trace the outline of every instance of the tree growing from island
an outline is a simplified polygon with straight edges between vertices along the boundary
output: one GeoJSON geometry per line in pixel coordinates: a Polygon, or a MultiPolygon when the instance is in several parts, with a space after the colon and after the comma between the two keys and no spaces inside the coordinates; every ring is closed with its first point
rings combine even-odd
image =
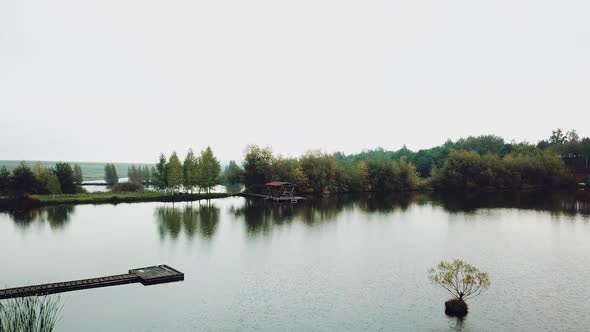
{"type": "Polygon", "coordinates": [[[468,308],[466,300],[476,297],[489,288],[490,283],[488,274],[479,270],[474,266],[459,259],[455,259],[451,262],[441,261],[436,267],[429,270],[429,278],[432,283],[444,289],[453,297],[445,303],[445,313],[450,316],[463,317],[468,314],[468,308]]]}

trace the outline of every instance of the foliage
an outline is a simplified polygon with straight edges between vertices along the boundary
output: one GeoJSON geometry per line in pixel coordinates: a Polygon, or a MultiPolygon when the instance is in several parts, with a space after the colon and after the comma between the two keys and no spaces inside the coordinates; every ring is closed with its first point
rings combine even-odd
{"type": "Polygon", "coordinates": [[[155,167],[152,171],[152,181],[155,187],[160,190],[165,190],[168,186],[167,163],[166,157],[161,152],[158,162],[155,167]]]}
{"type": "Polygon", "coordinates": [[[455,189],[468,190],[481,188],[500,189],[539,187],[553,187],[568,186],[574,182],[571,174],[561,159],[547,151],[542,151],[534,147],[530,149],[518,149],[502,158],[494,154],[489,154],[482,157],[475,151],[451,151],[441,167],[434,167],[431,173],[431,183],[435,189],[455,189]]]}
{"type": "Polygon", "coordinates": [[[60,183],[61,191],[66,194],[72,194],[76,193],[76,189],[74,175],[74,171],[69,163],[61,162],[57,162],[53,171],[58,178],[60,183]]]}
{"type": "Polygon", "coordinates": [[[81,185],[83,182],[83,175],[82,170],[79,164],[75,164],[73,168],[73,173],[74,183],[78,185],[81,185]]]}
{"type": "Polygon", "coordinates": [[[172,189],[173,192],[178,191],[182,183],[182,166],[176,152],[173,152],[170,157],[166,167],[167,178],[167,182],[168,188],[172,189]]]}
{"type": "Polygon", "coordinates": [[[229,163],[225,168],[222,175],[222,182],[226,185],[235,185],[241,183],[243,179],[244,171],[240,166],[238,166],[236,162],[232,160],[229,163]]]}
{"type": "Polygon", "coordinates": [[[221,168],[219,162],[214,155],[210,147],[208,147],[202,151],[197,164],[199,177],[198,175],[197,183],[200,189],[204,189],[208,192],[216,185],[220,184],[220,176],[221,168]]]}
{"type": "Polygon", "coordinates": [[[40,193],[42,186],[39,182],[30,168],[22,161],[21,164],[12,171],[12,175],[10,178],[8,189],[8,195],[15,197],[22,197],[31,194],[40,193]]]}
{"type": "Polygon", "coordinates": [[[59,179],[55,174],[50,174],[45,185],[46,187],[47,192],[52,195],[60,194],[62,193],[61,186],[59,179]]]}
{"type": "Polygon", "coordinates": [[[111,185],[119,183],[118,182],[119,178],[117,174],[117,171],[114,164],[108,162],[105,166],[105,174],[104,179],[106,183],[111,185]]]}
{"type": "MultiPolygon", "coordinates": [[[[305,153],[299,160],[299,167],[307,180],[309,188],[314,192],[319,193],[338,191],[339,184],[336,180],[339,175],[338,163],[334,157],[316,150],[305,153]]],[[[343,192],[347,189],[342,186],[343,192]]]]}
{"type": "Polygon", "coordinates": [[[4,303],[0,303],[0,332],[48,332],[53,331],[58,320],[62,309],[59,297],[54,297],[45,296],[41,297],[29,297],[6,300],[4,303]]]}
{"type": "Polygon", "coordinates": [[[293,158],[285,158],[278,156],[280,157],[273,157],[271,164],[271,181],[283,181],[295,183],[296,181],[296,175],[295,171],[298,165],[298,161],[293,158]]]}
{"type": "Polygon", "coordinates": [[[399,161],[394,161],[392,167],[392,180],[393,190],[403,191],[417,190],[420,184],[420,179],[413,164],[408,161],[406,157],[402,157],[399,161]]]}
{"type": "Polygon", "coordinates": [[[140,185],[142,185],[145,183],[149,183],[150,179],[150,171],[147,165],[143,167],[140,165],[131,165],[128,169],[128,182],[140,185]]]}
{"type": "Polygon", "coordinates": [[[439,286],[446,290],[455,298],[461,300],[466,300],[479,295],[485,290],[489,288],[490,284],[489,277],[487,273],[479,271],[476,267],[458,259],[449,262],[441,261],[437,266],[429,271],[429,278],[434,284],[439,286]]]}
{"type": "Polygon", "coordinates": [[[271,149],[267,147],[265,148],[261,148],[255,145],[246,146],[243,165],[244,173],[244,184],[249,191],[261,191],[261,185],[270,181],[272,177],[272,167],[271,167],[273,158],[271,149]]]}
{"type": "Polygon", "coordinates": [[[192,192],[194,188],[198,185],[199,181],[199,160],[196,158],[192,149],[189,149],[182,166],[183,170],[183,184],[184,188],[190,192],[192,192]]]}

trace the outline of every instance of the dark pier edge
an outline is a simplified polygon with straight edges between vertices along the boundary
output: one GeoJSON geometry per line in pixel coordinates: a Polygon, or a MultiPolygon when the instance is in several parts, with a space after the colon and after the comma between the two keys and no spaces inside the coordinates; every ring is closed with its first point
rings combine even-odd
{"type": "Polygon", "coordinates": [[[0,299],[45,295],[79,290],[113,286],[134,283],[140,283],[146,286],[164,283],[175,282],[184,280],[184,273],[177,270],[166,265],[153,266],[129,270],[129,274],[124,274],[63,282],[12,288],[0,290],[0,299]]]}

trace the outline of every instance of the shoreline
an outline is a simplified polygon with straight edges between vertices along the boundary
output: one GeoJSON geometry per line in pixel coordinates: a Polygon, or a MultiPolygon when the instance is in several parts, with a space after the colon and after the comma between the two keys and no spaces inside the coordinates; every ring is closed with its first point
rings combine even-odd
{"type": "MultiPolygon", "coordinates": [[[[32,195],[28,197],[18,198],[0,197],[0,209],[25,209],[46,206],[66,204],[77,205],[89,205],[129,203],[158,202],[185,202],[233,197],[253,198],[259,196],[249,192],[229,193],[209,193],[175,194],[159,192],[122,193],[102,192],[90,193],[64,195],[57,195],[54,197],[50,195],[32,195]]],[[[377,194],[389,194],[394,193],[401,194],[424,193],[434,194],[439,193],[457,194],[498,193],[537,192],[558,192],[569,191],[579,193],[590,194],[588,190],[576,190],[537,188],[525,188],[517,190],[502,189],[472,190],[450,190],[446,191],[434,190],[415,190],[383,192],[377,191],[349,192],[317,193],[300,193],[299,195],[306,197],[317,197],[339,195],[372,193],[377,194]]]]}
{"type": "Polygon", "coordinates": [[[87,204],[107,204],[130,203],[155,202],[179,202],[196,201],[206,199],[214,199],[231,197],[237,195],[232,193],[212,193],[190,194],[175,194],[156,192],[130,193],[114,193],[109,192],[105,193],[91,193],[64,195],[57,195],[54,197],[50,195],[34,195],[23,198],[16,198],[0,197],[0,208],[26,208],[55,205],[66,204],[80,205],[87,204]]]}

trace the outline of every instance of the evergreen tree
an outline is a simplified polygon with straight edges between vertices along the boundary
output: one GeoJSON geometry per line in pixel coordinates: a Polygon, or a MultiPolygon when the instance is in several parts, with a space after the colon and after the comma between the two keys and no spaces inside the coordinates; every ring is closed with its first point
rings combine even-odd
{"type": "Polygon", "coordinates": [[[214,155],[210,147],[208,147],[202,151],[199,160],[199,171],[200,175],[198,179],[198,183],[199,187],[204,189],[208,192],[216,185],[220,184],[220,175],[221,169],[220,164],[214,155]]]}
{"type": "MultiPolygon", "coordinates": [[[[118,183],[119,178],[114,164],[110,164],[108,162],[105,166],[105,182],[110,185],[113,185],[118,183]]],[[[63,187],[62,185],[62,189],[63,191],[63,187]]]]}
{"type": "Polygon", "coordinates": [[[169,159],[167,166],[167,180],[168,188],[172,189],[173,192],[178,191],[182,183],[183,175],[182,177],[183,172],[181,163],[176,153],[177,152],[173,152],[169,159]]]}
{"type": "Polygon", "coordinates": [[[76,193],[76,188],[74,180],[74,173],[72,168],[69,163],[60,162],[56,164],[54,171],[53,169],[54,174],[58,177],[60,184],[62,192],[66,194],[72,194],[76,193]]]}
{"type": "Polygon", "coordinates": [[[166,157],[161,153],[159,157],[159,160],[152,172],[152,180],[156,188],[160,190],[164,190],[168,188],[167,164],[166,157]]]}
{"type": "Polygon", "coordinates": [[[83,182],[83,174],[80,165],[76,164],[75,164],[73,168],[74,176],[74,180],[75,184],[81,185],[83,182]]]}
{"type": "Polygon", "coordinates": [[[184,188],[190,192],[197,186],[197,172],[195,171],[197,167],[197,160],[192,149],[190,149],[186,156],[183,165],[183,184],[184,188]]]}

